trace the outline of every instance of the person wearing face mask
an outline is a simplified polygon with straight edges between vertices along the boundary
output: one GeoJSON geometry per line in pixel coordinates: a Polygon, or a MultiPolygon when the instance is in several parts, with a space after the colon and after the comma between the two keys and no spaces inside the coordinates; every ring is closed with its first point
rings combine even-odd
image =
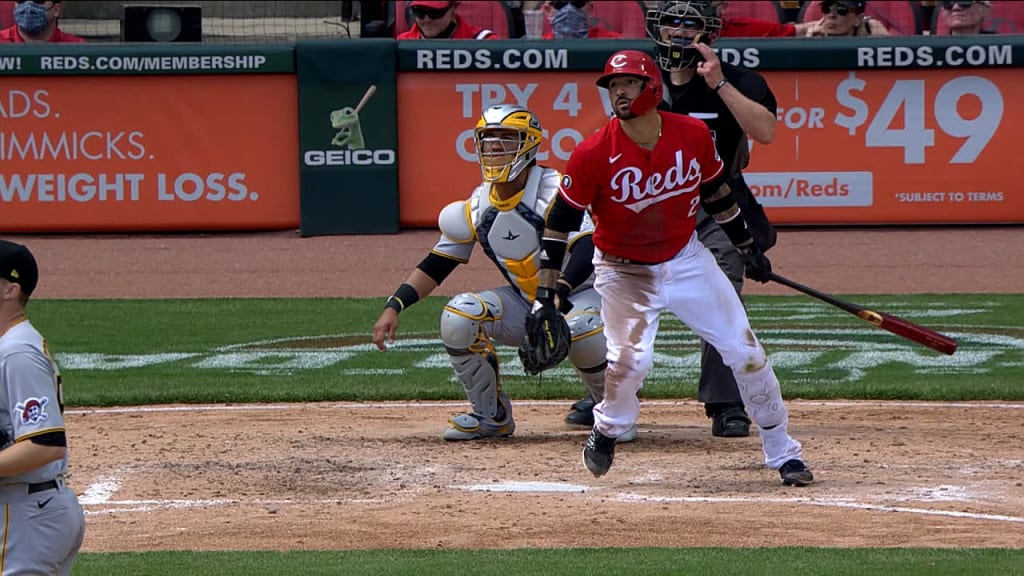
{"type": "Polygon", "coordinates": [[[889,32],[881,22],[866,15],[865,11],[867,3],[865,0],[823,0],[820,5],[823,16],[805,29],[803,35],[810,37],[874,36],[890,36],[889,32]]]}
{"type": "Polygon", "coordinates": [[[584,38],[596,39],[621,38],[622,34],[599,26],[591,26],[590,23],[593,18],[594,2],[587,0],[573,0],[571,1],[551,1],[545,2],[541,9],[549,20],[552,30],[543,35],[542,39],[561,39],[584,38]]]}
{"type": "Polygon", "coordinates": [[[411,28],[397,36],[396,40],[441,39],[473,39],[478,40],[499,38],[494,31],[475,26],[463,21],[456,11],[458,2],[445,0],[434,1],[424,0],[413,0],[408,4],[414,18],[414,22],[411,28]]]}
{"type": "Polygon", "coordinates": [[[59,0],[17,0],[13,13],[16,24],[0,31],[0,43],[85,43],[84,39],[60,30],[58,20],[63,8],[63,3],[59,0]]]}

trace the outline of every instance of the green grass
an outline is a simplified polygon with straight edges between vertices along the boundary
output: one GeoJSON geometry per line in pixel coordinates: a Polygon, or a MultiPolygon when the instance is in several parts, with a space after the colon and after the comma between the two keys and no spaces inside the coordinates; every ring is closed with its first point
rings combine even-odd
{"type": "Polygon", "coordinates": [[[74,576],[239,576],[297,574],[308,576],[351,575],[394,576],[464,576],[467,572],[524,576],[580,575],[609,576],[670,576],[687,575],[724,576],[745,575],[855,576],[870,575],[905,576],[1024,575],[1024,552],[990,549],[953,550],[917,549],[836,549],[814,548],[725,549],[721,548],[667,549],[636,548],[624,549],[606,549],[433,551],[275,552],[224,553],[164,552],[104,554],[83,554],[76,565],[74,576]]]}
{"type": "MultiPolygon", "coordinates": [[[[64,371],[66,402],[71,406],[131,405],[156,403],[423,400],[462,400],[462,395],[437,336],[438,317],[446,299],[428,298],[402,314],[397,346],[383,354],[370,345],[370,332],[381,308],[380,299],[246,299],[130,301],[41,300],[33,303],[29,314],[49,342],[64,371]]],[[[849,298],[957,337],[961,344],[955,356],[945,356],[870,325],[843,312],[803,296],[748,298],[752,325],[769,352],[787,397],[813,399],[1024,400],[1024,385],[1019,377],[1024,363],[1024,295],[923,295],[919,296],[853,296],[849,298]]],[[[645,398],[690,398],[697,393],[697,340],[675,317],[664,316],[656,348],[656,363],[640,394],[645,398]]],[[[536,378],[523,374],[513,348],[499,346],[504,386],[513,398],[553,399],[577,397],[582,388],[567,364],[536,378]]]]}

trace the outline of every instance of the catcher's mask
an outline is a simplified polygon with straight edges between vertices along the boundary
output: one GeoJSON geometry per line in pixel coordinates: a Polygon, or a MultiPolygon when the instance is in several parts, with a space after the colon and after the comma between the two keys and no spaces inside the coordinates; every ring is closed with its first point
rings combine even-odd
{"type": "Polygon", "coordinates": [[[688,1],[671,0],[659,2],[658,7],[647,12],[646,22],[647,34],[657,45],[658,63],[661,68],[668,71],[688,68],[696,65],[701,59],[700,52],[692,46],[698,40],[709,45],[716,40],[722,28],[722,20],[718,15],[718,9],[714,2],[706,1],[688,1]]]}
{"type": "Polygon", "coordinates": [[[636,116],[641,116],[657,106],[662,101],[662,77],[651,56],[643,52],[632,50],[624,50],[615,53],[607,60],[603,75],[597,79],[596,83],[599,87],[608,89],[612,79],[618,76],[630,76],[642,79],[645,83],[641,93],[630,102],[630,112],[636,116]]]}
{"type": "Polygon", "coordinates": [[[488,182],[508,182],[514,180],[529,166],[534,164],[543,136],[542,128],[539,121],[531,111],[523,107],[509,104],[494,105],[484,111],[475,128],[475,142],[483,179],[488,182]]]}

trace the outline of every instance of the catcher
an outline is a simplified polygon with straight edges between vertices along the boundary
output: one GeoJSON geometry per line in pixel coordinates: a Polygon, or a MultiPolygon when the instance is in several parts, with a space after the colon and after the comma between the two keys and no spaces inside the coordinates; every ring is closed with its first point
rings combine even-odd
{"type": "MultiPolygon", "coordinates": [[[[590,395],[603,398],[606,348],[599,308],[600,299],[592,287],[593,225],[587,218],[579,232],[570,236],[566,245],[569,256],[556,285],[554,301],[564,315],[553,315],[554,320],[527,326],[527,319],[538,288],[539,254],[546,213],[557,196],[561,176],[556,170],[535,164],[543,136],[540,122],[530,110],[519,106],[504,104],[487,108],[475,127],[475,142],[483,181],[466,200],[451,203],[439,213],[440,239],[388,300],[373,329],[373,343],[383,352],[394,339],[402,311],[433,292],[458,265],[467,263],[477,242],[506,279],[507,285],[479,292],[458,294],[445,305],[440,322],[441,339],[469,401],[472,411],[451,417],[442,438],[452,441],[511,436],[515,429],[512,405],[502,388],[495,343],[519,347],[520,358],[527,373],[535,374],[559,364],[567,355],[590,395]]],[[[635,428],[617,440],[625,443],[636,438],[635,428]]]]}

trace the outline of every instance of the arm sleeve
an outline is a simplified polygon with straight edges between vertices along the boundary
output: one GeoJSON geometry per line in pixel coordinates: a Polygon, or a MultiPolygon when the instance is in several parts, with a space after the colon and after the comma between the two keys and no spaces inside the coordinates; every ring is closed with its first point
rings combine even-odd
{"type": "Polygon", "coordinates": [[[571,246],[570,257],[561,274],[561,278],[567,282],[574,288],[580,285],[592,275],[594,268],[593,264],[594,246],[591,234],[585,234],[577,237],[571,246]]]}
{"type": "Polygon", "coordinates": [[[701,185],[717,180],[722,175],[724,168],[724,164],[717,150],[714,139],[712,137],[710,131],[702,121],[700,125],[704,129],[699,132],[700,136],[700,148],[698,148],[701,167],[701,185]]]}

